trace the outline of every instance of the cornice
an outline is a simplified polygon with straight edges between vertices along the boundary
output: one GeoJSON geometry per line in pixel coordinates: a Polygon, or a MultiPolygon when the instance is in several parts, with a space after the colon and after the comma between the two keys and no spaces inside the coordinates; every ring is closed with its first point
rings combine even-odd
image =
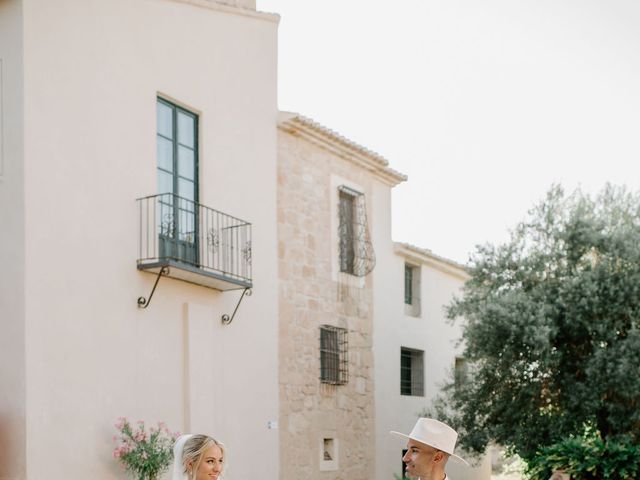
{"type": "Polygon", "coordinates": [[[421,248],[407,243],[394,242],[394,252],[404,257],[411,262],[419,264],[426,264],[439,270],[457,277],[465,281],[471,278],[465,265],[435,254],[430,250],[421,248]]]}
{"type": "Polygon", "coordinates": [[[275,13],[262,12],[251,9],[218,3],[212,0],[164,0],[178,3],[182,3],[192,5],[198,7],[216,11],[249,17],[278,24],[280,20],[280,15],[275,13]]]}
{"type": "Polygon", "coordinates": [[[298,114],[289,112],[279,112],[278,128],[286,132],[304,139],[372,173],[384,183],[392,187],[407,180],[407,176],[396,171],[388,166],[389,162],[382,156],[346,138],[334,131],[308,118],[298,114]]]}

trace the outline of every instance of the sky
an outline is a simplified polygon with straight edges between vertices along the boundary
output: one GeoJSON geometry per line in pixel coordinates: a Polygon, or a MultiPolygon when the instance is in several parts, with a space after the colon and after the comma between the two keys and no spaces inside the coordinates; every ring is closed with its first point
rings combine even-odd
{"type": "Polygon", "coordinates": [[[608,182],[640,190],[640,2],[631,0],[348,0],[257,0],[257,10],[280,13],[278,83],[279,108],[305,115],[385,157],[393,168],[409,176],[408,181],[394,188],[392,198],[393,240],[416,245],[458,262],[466,262],[478,244],[507,242],[509,233],[544,196],[554,182],[561,184],[570,192],[579,187],[585,192],[597,192],[608,182]]]}

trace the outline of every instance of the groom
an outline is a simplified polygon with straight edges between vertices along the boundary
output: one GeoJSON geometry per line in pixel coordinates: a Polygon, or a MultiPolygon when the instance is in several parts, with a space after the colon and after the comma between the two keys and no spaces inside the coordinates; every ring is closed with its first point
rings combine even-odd
{"type": "Polygon", "coordinates": [[[467,465],[466,461],[453,453],[457,437],[457,432],[447,425],[437,420],[428,418],[419,418],[412,431],[408,435],[392,431],[391,433],[407,438],[407,451],[402,460],[406,465],[406,472],[408,477],[423,480],[445,480],[447,477],[445,473],[445,466],[449,458],[453,457],[467,465]]]}

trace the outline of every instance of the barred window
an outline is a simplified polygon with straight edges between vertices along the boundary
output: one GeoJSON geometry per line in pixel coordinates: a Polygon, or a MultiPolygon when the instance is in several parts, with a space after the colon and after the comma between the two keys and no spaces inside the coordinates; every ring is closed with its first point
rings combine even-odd
{"type": "Polygon", "coordinates": [[[320,379],[322,383],[337,385],[342,385],[348,383],[348,360],[347,356],[348,350],[348,341],[346,329],[323,324],[320,328],[320,379]]]}
{"type": "Polygon", "coordinates": [[[375,265],[375,256],[369,233],[367,221],[364,194],[345,186],[340,186],[338,190],[339,196],[339,230],[338,234],[339,246],[339,256],[340,272],[362,277],[371,272],[375,265]]]}
{"type": "Polygon", "coordinates": [[[352,274],[354,273],[355,246],[354,223],[354,208],[355,196],[350,193],[343,191],[339,191],[340,227],[340,271],[352,274]]]}
{"type": "Polygon", "coordinates": [[[420,396],[424,396],[424,351],[401,347],[401,368],[400,375],[401,379],[400,384],[401,395],[420,396]]]}

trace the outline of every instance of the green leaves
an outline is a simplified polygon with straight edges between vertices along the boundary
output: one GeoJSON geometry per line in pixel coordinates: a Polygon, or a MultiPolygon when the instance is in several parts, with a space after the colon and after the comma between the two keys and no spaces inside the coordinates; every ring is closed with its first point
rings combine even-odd
{"type": "Polygon", "coordinates": [[[584,425],[594,425],[605,440],[626,434],[632,442],[640,443],[640,196],[609,186],[593,198],[578,191],[568,196],[557,185],[551,189],[542,203],[532,209],[526,219],[513,230],[510,241],[504,245],[479,247],[471,262],[471,276],[461,296],[448,307],[449,318],[464,322],[463,341],[472,381],[456,389],[453,380],[437,404],[438,412],[461,430],[460,440],[465,448],[481,453],[490,440],[507,446],[531,463],[536,460],[542,446],[558,444],[573,435],[580,435],[584,425]]]}
{"type": "Polygon", "coordinates": [[[547,480],[555,469],[562,469],[575,480],[602,480],[606,479],[619,480],[636,479],[640,477],[640,447],[632,441],[630,437],[624,436],[603,440],[596,430],[588,426],[580,436],[571,436],[561,442],[541,448],[536,457],[529,462],[527,472],[531,480],[547,480]]]}

